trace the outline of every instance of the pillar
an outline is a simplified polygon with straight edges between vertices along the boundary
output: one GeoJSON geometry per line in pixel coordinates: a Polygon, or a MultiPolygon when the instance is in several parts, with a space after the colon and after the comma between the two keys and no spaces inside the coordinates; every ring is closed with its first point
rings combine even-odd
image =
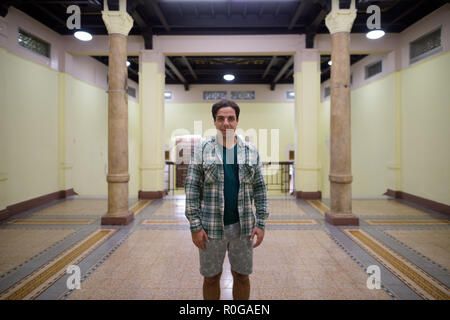
{"type": "Polygon", "coordinates": [[[352,0],[350,9],[339,9],[339,0],[333,0],[331,12],[326,16],[326,25],[329,30],[331,35],[332,47],[331,60],[332,58],[331,75],[331,95],[330,164],[330,172],[329,176],[330,184],[330,211],[325,213],[325,220],[334,225],[359,225],[359,219],[352,212],[352,197],[351,150],[351,120],[350,81],[350,56],[349,52],[350,36],[350,31],[356,16],[355,1],[352,0]]]}
{"type": "Polygon", "coordinates": [[[164,99],[165,77],[165,61],[163,53],[152,50],[143,50],[140,55],[139,86],[140,95],[142,139],[141,162],[141,176],[142,188],[139,192],[139,198],[144,199],[150,199],[161,198],[165,195],[164,176],[164,167],[165,163],[163,145],[164,147],[164,99]]]}
{"type": "Polygon", "coordinates": [[[108,188],[108,211],[101,221],[102,225],[125,225],[131,222],[134,217],[133,213],[128,210],[128,182],[130,178],[128,171],[128,111],[127,74],[126,62],[127,58],[127,36],[133,25],[133,21],[126,11],[126,0],[120,0],[119,11],[109,11],[107,7],[107,1],[104,2],[105,9],[102,13],[102,17],[108,30],[109,38],[109,64],[108,105],[108,172],[107,176],[108,188]]]}
{"type": "Polygon", "coordinates": [[[314,49],[303,49],[296,52],[294,59],[294,77],[295,99],[295,134],[294,189],[294,193],[297,198],[308,199],[321,199],[321,192],[319,191],[320,171],[318,145],[318,135],[319,131],[318,122],[318,116],[320,101],[320,54],[318,50],[314,49]]]}

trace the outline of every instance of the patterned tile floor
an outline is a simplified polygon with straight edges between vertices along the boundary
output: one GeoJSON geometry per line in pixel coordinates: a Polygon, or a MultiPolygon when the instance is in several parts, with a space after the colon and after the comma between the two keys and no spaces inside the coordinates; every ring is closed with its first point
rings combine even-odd
{"type": "MultiPolygon", "coordinates": [[[[202,299],[202,278],[199,272],[198,251],[192,244],[188,225],[184,217],[184,197],[178,195],[160,200],[141,202],[130,200],[130,208],[138,213],[130,225],[118,227],[100,226],[100,217],[106,213],[106,199],[84,199],[79,197],[56,201],[48,205],[14,216],[0,224],[0,299],[17,297],[43,299],[202,299]],[[72,274],[65,272],[69,264],[77,264],[81,273],[81,289],[69,290],[66,285],[72,274]]],[[[254,251],[254,271],[251,277],[251,299],[336,299],[341,300],[364,299],[449,299],[450,274],[448,270],[450,263],[450,225],[447,216],[395,200],[353,200],[354,211],[360,218],[360,227],[335,227],[325,223],[323,213],[328,209],[329,201],[313,202],[278,198],[270,199],[270,216],[263,244],[254,251]],[[371,264],[380,267],[381,289],[367,289],[368,275],[365,271],[371,264]]],[[[232,278],[227,257],[225,259],[221,283],[221,299],[232,299],[232,278]]]]}

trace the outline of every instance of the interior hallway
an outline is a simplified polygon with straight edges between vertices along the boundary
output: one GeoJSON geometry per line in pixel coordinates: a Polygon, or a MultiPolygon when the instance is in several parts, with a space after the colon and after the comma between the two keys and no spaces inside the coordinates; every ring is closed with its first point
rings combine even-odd
{"type": "MultiPolygon", "coordinates": [[[[135,220],[125,227],[100,226],[101,216],[106,212],[107,200],[76,197],[66,200],[60,200],[14,216],[0,223],[0,299],[171,299],[202,299],[202,278],[199,273],[198,250],[192,245],[188,224],[184,216],[185,201],[182,195],[162,200],[130,200],[131,209],[135,214],[135,220]],[[66,270],[69,264],[79,265],[81,272],[81,290],[68,290],[66,284],[68,277],[66,270]]],[[[251,277],[251,300],[269,299],[334,299],[343,300],[364,299],[450,299],[450,221],[446,215],[417,207],[398,200],[353,200],[354,213],[360,218],[360,227],[335,227],[324,222],[324,213],[327,209],[328,202],[298,200],[280,197],[270,199],[270,214],[265,237],[261,246],[254,251],[254,271],[251,277]],[[366,267],[377,264],[381,270],[381,289],[368,289],[366,267]]],[[[226,257],[221,283],[221,299],[232,299],[232,278],[226,257]]]]}

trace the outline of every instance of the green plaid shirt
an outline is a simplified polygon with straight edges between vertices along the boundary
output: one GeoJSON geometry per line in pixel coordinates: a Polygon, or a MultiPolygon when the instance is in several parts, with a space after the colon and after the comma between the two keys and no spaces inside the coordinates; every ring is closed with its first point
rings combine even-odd
{"type": "MultiPolygon", "coordinates": [[[[186,204],[185,214],[190,224],[191,233],[204,229],[210,239],[223,239],[224,227],[224,176],[222,156],[222,145],[217,142],[216,137],[212,137],[208,140],[197,143],[194,150],[188,170],[185,182],[186,204]]],[[[237,156],[239,172],[238,212],[242,238],[250,236],[255,225],[264,231],[265,221],[269,214],[266,186],[263,175],[258,150],[251,144],[243,141],[237,136],[237,156]],[[253,210],[253,202],[256,209],[256,218],[253,210]]]]}

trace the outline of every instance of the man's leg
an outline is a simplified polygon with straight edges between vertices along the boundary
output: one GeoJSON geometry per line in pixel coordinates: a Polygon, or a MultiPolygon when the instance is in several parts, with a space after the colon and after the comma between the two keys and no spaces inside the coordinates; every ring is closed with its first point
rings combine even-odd
{"type": "Polygon", "coordinates": [[[250,284],[249,275],[244,275],[231,270],[233,277],[233,299],[236,300],[248,300],[250,295],[250,284]]]}
{"type": "Polygon", "coordinates": [[[220,300],[220,283],[221,273],[223,272],[221,272],[215,276],[211,277],[204,277],[203,288],[203,296],[204,300],[220,300]]]}

